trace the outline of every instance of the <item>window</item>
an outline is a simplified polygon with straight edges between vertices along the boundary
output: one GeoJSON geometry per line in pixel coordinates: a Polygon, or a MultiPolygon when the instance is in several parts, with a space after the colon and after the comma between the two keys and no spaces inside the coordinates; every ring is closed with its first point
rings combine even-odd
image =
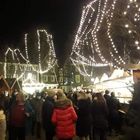
{"type": "Polygon", "coordinates": [[[75,75],[75,79],[76,83],[80,83],[80,75],[75,75]]]}
{"type": "Polygon", "coordinates": [[[62,83],[63,83],[63,77],[59,77],[59,82],[62,83]]]}
{"type": "Polygon", "coordinates": [[[55,76],[52,75],[51,78],[51,82],[55,82],[55,76]]]}
{"type": "Polygon", "coordinates": [[[48,75],[43,75],[43,80],[44,82],[48,82],[48,75]]]}

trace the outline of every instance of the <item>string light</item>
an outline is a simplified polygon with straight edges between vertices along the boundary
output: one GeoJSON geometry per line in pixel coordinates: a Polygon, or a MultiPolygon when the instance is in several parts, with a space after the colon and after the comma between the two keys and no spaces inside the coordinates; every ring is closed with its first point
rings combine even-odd
{"type": "MultiPolygon", "coordinates": [[[[8,48],[5,53],[5,57],[4,68],[4,77],[7,78],[7,65],[9,64],[7,60],[8,54],[11,53],[12,55],[12,60],[15,62],[12,64],[16,63],[16,65],[19,69],[22,73],[20,74],[18,73],[19,76],[17,76],[16,77],[19,81],[20,77],[21,79],[24,74],[26,70],[26,68],[24,72],[22,72],[24,70],[22,70],[20,61],[17,54],[18,53],[21,58],[25,61],[26,64],[28,61],[22,54],[19,49],[15,49],[13,50],[10,48],[8,48]]],[[[17,75],[17,70],[19,70],[15,67],[14,66],[13,78],[16,74],[17,75]]],[[[11,72],[10,74],[12,75],[11,72]]],[[[27,65],[26,66],[27,68],[27,65]]]]}
{"type": "Polygon", "coordinates": [[[124,14],[125,15],[128,13],[125,11],[124,14]]]}
{"type": "Polygon", "coordinates": [[[126,23],[125,28],[128,28],[130,26],[127,24],[126,23]]]}
{"type": "Polygon", "coordinates": [[[54,47],[53,41],[52,39],[52,35],[49,34],[45,31],[47,30],[37,30],[38,42],[38,60],[39,70],[36,70],[34,66],[34,64],[33,66],[29,60],[28,48],[28,44],[27,40],[28,34],[25,34],[24,38],[25,44],[25,49],[26,59],[23,55],[19,49],[15,49],[13,50],[10,48],[9,47],[5,53],[4,71],[4,75],[6,79],[7,77],[7,68],[8,62],[7,58],[10,52],[11,55],[12,53],[12,59],[15,63],[14,71],[13,74],[13,78],[15,75],[18,80],[21,78],[22,78],[26,71],[27,67],[32,67],[34,71],[36,71],[38,73],[42,74],[47,72],[52,68],[53,68],[56,63],[57,63],[56,58],[54,47]],[[49,65],[47,65],[45,70],[42,70],[41,65],[42,61],[41,63],[41,51],[40,32],[45,33],[46,37],[46,42],[47,42],[49,47],[49,51],[45,53],[47,54],[46,55],[45,57],[48,64],[49,65]],[[24,71],[23,73],[23,69],[21,65],[24,65],[20,63],[21,59],[26,63],[25,68],[24,66],[24,71]],[[18,77],[17,74],[17,69],[18,71],[20,70],[22,72],[19,76],[19,71],[18,73],[18,77]],[[18,65],[19,69],[17,68],[18,65]],[[20,58],[18,57],[19,55],[20,57],[20,58]]]}
{"type": "Polygon", "coordinates": [[[101,0],[95,0],[91,2],[88,5],[83,8],[82,15],[80,23],[75,39],[72,50],[71,57],[70,57],[73,63],[77,68],[82,75],[92,76],[92,71],[88,73],[87,71],[88,71],[86,67],[96,67],[100,66],[109,65],[109,63],[103,55],[98,42],[97,34],[99,31],[104,18],[108,0],[105,0],[104,2],[101,0]],[[102,62],[98,65],[97,61],[95,60],[94,55],[96,52],[102,62]],[[90,54],[89,53],[87,58],[86,52],[82,51],[86,49],[89,50],[90,54]],[[91,43],[89,43],[89,38],[93,39],[91,43]],[[95,4],[98,4],[98,8],[96,8],[95,4]],[[93,21],[93,16],[97,18],[93,21]],[[96,12],[97,10],[98,12],[97,17],[96,14],[96,12]],[[102,4],[103,2],[103,6],[102,4]],[[88,47],[89,46],[91,47],[88,47]]]}
{"type": "Polygon", "coordinates": [[[28,49],[27,40],[28,34],[25,34],[24,38],[25,44],[25,49],[26,59],[29,60],[28,49]]]}
{"type": "Polygon", "coordinates": [[[110,49],[110,52],[109,52],[111,56],[115,62],[116,64],[120,65],[121,64],[125,64],[125,62],[121,56],[120,57],[119,52],[115,44],[111,35],[111,31],[112,21],[114,16],[114,12],[117,0],[114,0],[111,6],[110,10],[107,14],[106,18],[107,24],[107,35],[111,45],[112,49],[110,49]]]}
{"type": "MultiPolygon", "coordinates": [[[[72,51],[70,59],[81,74],[86,76],[90,76],[92,74],[91,70],[89,73],[89,69],[88,66],[91,67],[91,66],[96,67],[98,63],[113,65],[113,67],[118,68],[123,64],[126,64],[126,59],[123,55],[122,57],[120,51],[114,41],[114,36],[112,36],[112,31],[113,25],[112,23],[116,17],[116,14],[114,18],[115,9],[116,10],[118,5],[116,3],[120,1],[114,0],[111,2],[107,0],[103,1],[104,0],[95,0],[91,2],[88,5],[83,7],[82,16],[81,18],[79,27],[75,36],[75,39],[73,44],[72,51]],[[107,24],[107,37],[109,41],[108,44],[110,44],[108,53],[111,60],[107,60],[102,51],[101,45],[103,45],[99,41],[99,37],[98,33],[102,28],[104,22],[106,27],[107,24]],[[98,59],[97,61],[97,57],[94,56],[98,54],[98,59]]],[[[137,23],[140,19],[140,8],[136,0],[131,0],[127,2],[126,9],[121,9],[122,15],[123,13],[122,17],[130,19],[129,18],[130,8],[136,9],[136,13],[134,15],[134,21],[137,23]],[[135,3],[135,8],[134,6],[135,3]]],[[[131,24],[125,22],[124,26],[125,30],[128,30],[128,34],[129,36],[134,35],[131,33],[135,31],[131,29],[131,24]]],[[[136,44],[138,51],[139,49],[138,43],[139,39],[138,42],[135,42],[135,46],[136,44]]],[[[125,51],[125,55],[127,55],[126,53],[125,51]]],[[[131,17],[130,20],[132,19],[131,17]]]]}
{"type": "MultiPolygon", "coordinates": [[[[54,44],[52,39],[52,35],[47,33],[47,31],[45,30],[37,30],[38,46],[38,62],[39,70],[36,69],[30,62],[29,60],[30,66],[32,66],[33,70],[37,72],[38,73],[42,74],[46,73],[57,64],[57,62],[54,48],[54,44]],[[46,56],[43,58],[46,59],[47,63],[46,69],[44,70],[42,70],[41,62],[42,64],[41,55],[41,44],[40,37],[40,33],[44,33],[46,36],[46,43],[49,45],[46,45],[50,47],[49,48],[48,52],[46,52],[46,56]]],[[[25,34],[25,45],[26,57],[29,61],[28,49],[27,42],[27,34],[25,34]]]]}
{"type": "Polygon", "coordinates": [[[133,32],[131,31],[130,29],[128,32],[129,34],[133,32]]]}
{"type": "Polygon", "coordinates": [[[140,43],[136,40],[135,43],[137,45],[140,43]]]}

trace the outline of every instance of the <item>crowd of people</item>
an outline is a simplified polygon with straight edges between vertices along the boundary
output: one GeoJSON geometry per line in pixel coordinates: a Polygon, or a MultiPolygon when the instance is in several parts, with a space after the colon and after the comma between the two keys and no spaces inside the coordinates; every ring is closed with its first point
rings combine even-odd
{"type": "Polygon", "coordinates": [[[45,140],[52,140],[55,136],[59,140],[72,140],[76,136],[78,136],[80,140],[107,140],[107,135],[112,135],[112,133],[118,134],[120,133],[123,122],[122,118],[119,111],[121,107],[119,100],[116,98],[114,93],[107,90],[106,89],[105,93],[101,92],[96,93],[90,92],[79,91],[75,92],[64,93],[62,89],[51,89],[44,92],[40,93],[39,92],[32,95],[24,95],[21,91],[15,92],[11,95],[7,96],[6,97],[4,93],[0,93],[0,140],[6,140],[4,139],[13,140],[20,140],[31,139],[34,135],[38,139],[42,140],[42,133],[41,135],[42,129],[45,133],[45,140]]]}

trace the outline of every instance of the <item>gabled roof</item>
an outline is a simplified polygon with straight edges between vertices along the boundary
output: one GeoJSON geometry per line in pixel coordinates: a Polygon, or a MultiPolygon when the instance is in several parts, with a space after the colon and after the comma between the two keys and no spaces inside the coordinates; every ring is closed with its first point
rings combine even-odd
{"type": "Polygon", "coordinates": [[[14,89],[21,90],[22,85],[21,82],[22,81],[19,81],[15,78],[8,78],[4,79],[6,80],[10,89],[14,89]]]}
{"type": "Polygon", "coordinates": [[[1,91],[9,90],[10,89],[9,85],[6,80],[3,76],[2,74],[0,77],[0,87],[1,91]]]}

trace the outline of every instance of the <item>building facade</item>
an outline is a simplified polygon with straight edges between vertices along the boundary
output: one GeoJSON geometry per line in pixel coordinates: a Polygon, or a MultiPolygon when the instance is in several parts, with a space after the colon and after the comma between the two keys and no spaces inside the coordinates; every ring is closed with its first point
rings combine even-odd
{"type": "MultiPolygon", "coordinates": [[[[91,82],[91,77],[86,77],[82,76],[70,60],[67,60],[64,66],[61,68],[56,65],[51,69],[47,72],[43,74],[41,74],[37,71],[39,71],[39,66],[36,64],[28,64],[8,63],[6,64],[2,62],[0,62],[0,72],[2,76],[3,74],[5,78],[15,78],[22,82],[23,83],[27,82],[30,78],[30,82],[37,83],[43,83],[51,86],[47,88],[52,88],[51,84],[52,85],[58,85],[57,87],[64,89],[64,91],[68,92],[69,91],[79,86],[87,86],[93,84],[92,80],[91,82]]],[[[96,73],[99,71],[98,69],[96,73]]]]}

